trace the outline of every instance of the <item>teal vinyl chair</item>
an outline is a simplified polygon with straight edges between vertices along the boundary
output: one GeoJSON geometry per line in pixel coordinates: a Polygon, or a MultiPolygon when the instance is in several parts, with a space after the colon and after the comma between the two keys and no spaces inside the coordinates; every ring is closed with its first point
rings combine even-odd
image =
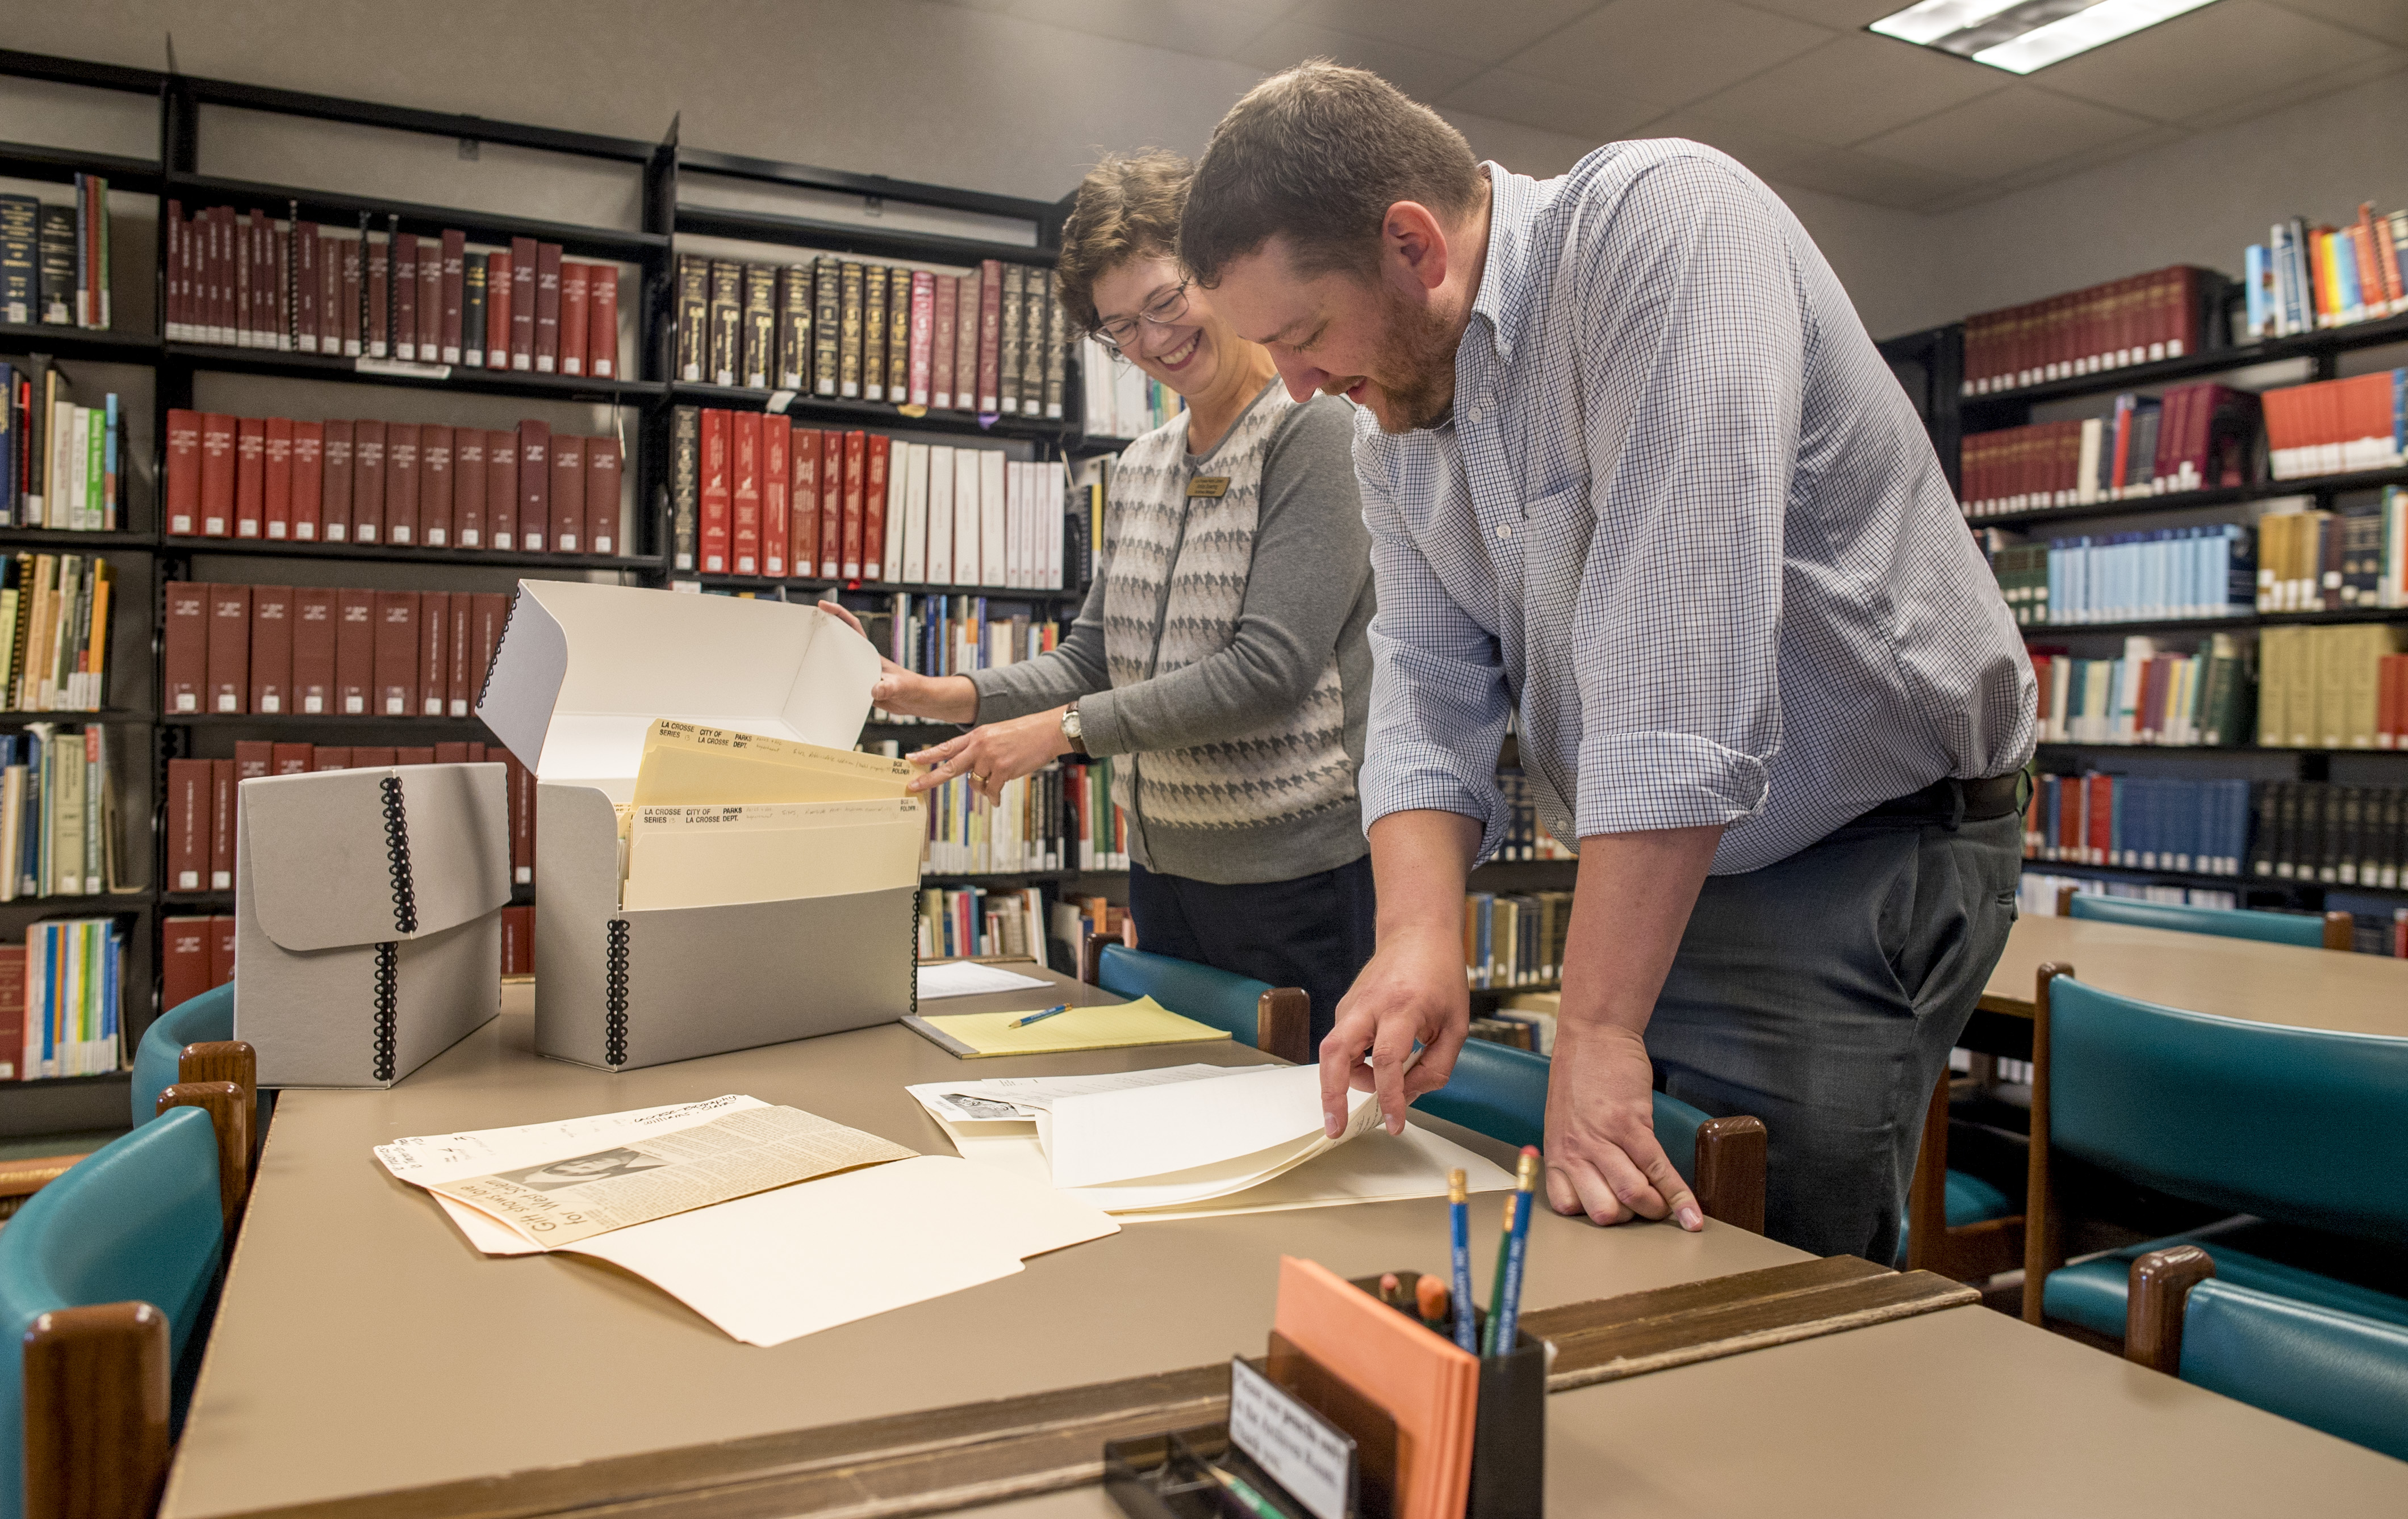
{"type": "Polygon", "coordinates": [[[2207,908],[2075,892],[2071,886],[2060,888],[2060,914],[2083,920],[2108,922],[2182,932],[2243,939],[2304,947],[2347,951],[2353,948],[2354,928],[2349,913],[2335,911],[2321,915],[2207,908]]]}
{"type": "Polygon", "coordinates": [[[2408,1039],[2336,1033],[2211,1016],[2150,1004],[2081,983],[2066,967],[2042,966],[2034,1006],[2034,1078],[2023,1317],[2035,1324],[2056,1320],[2113,1339],[2127,1329],[2129,1265],[2146,1254],[2187,1243],[2203,1251],[2226,1283],[2408,1328],[2408,1299],[2233,1246],[2209,1231],[2149,1241],[2067,1267],[2052,1176],[2053,1158],[2066,1154],[2160,1193],[2259,1219],[2261,1236],[2278,1241],[2285,1227],[2396,1245],[2408,1243],[2408,1168],[2398,1164],[2398,1137],[2408,1130],[2408,1039]]]}
{"type": "Polygon", "coordinates": [[[187,1046],[232,1041],[234,1038],[234,986],[229,982],[188,999],[162,1014],[149,1025],[136,1048],[132,1073],[132,1125],[138,1128],[154,1118],[157,1095],[165,1087],[188,1080],[236,1079],[230,1076],[183,1074],[180,1060],[187,1046]]]}
{"type": "Polygon", "coordinates": [[[2024,1222],[2019,1200],[1985,1178],[1948,1168],[1950,1077],[1942,1071],[1929,1100],[1914,1173],[1911,1181],[1896,1264],[1905,1269],[1925,1269],[1964,1283],[1981,1282],[2016,1266],[2024,1252],[2024,1222]]]}
{"type": "Polygon", "coordinates": [[[2217,1280],[2214,1258],[2195,1244],[2146,1253],[2131,1265],[2125,1353],[2128,1359],[2340,1438],[2408,1462],[2408,1327],[2217,1280]]]}
{"type": "Polygon", "coordinates": [[[200,1330],[232,1217],[247,1179],[249,1095],[229,1083],[170,1086],[156,1121],[117,1139],[40,1190],[0,1233],[0,1519],[67,1513],[70,1483],[79,1514],[149,1514],[168,1464],[174,1366],[202,1344],[200,1330]]]}
{"type": "Polygon", "coordinates": [[[1310,1042],[1310,1002],[1302,988],[1272,988],[1268,983],[1189,961],[1131,948],[1117,941],[1090,937],[1082,949],[1082,980],[1125,997],[1150,996],[1171,1011],[1229,1032],[1232,1038],[1292,1064],[1310,1064],[1315,1057],[1310,1042]]]}
{"type": "MultiPolygon", "coordinates": [[[[1760,1234],[1764,1221],[1765,1131],[1760,1120],[1747,1116],[1715,1118],[1660,1091],[1654,1096],[1654,1129],[1675,1168],[1697,1194],[1701,1211],[1711,1217],[1760,1234]]],[[[1423,1095],[1412,1105],[1419,1111],[1517,1147],[1542,1145],[1550,1064],[1546,1056],[1485,1040],[1468,1039],[1445,1086],[1423,1095]]]]}

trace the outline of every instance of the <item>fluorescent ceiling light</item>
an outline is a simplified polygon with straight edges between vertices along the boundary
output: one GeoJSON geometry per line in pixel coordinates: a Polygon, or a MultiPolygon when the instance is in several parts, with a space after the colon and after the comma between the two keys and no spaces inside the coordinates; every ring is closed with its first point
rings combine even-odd
{"type": "Polygon", "coordinates": [[[1869,31],[1950,52],[2022,76],[2210,4],[2214,0],[1926,0],[1870,24],[1869,31]]]}
{"type": "Polygon", "coordinates": [[[1917,5],[1870,23],[1869,30],[1918,45],[1934,46],[1942,38],[1979,25],[2019,4],[2021,0],[1923,0],[1917,5]]]}

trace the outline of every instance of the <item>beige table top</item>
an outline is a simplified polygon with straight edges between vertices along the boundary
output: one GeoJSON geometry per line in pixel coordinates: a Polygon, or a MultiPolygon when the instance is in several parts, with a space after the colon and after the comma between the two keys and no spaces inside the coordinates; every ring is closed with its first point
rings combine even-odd
{"type": "MultiPolygon", "coordinates": [[[[2195,1519],[2303,1513],[2408,1513],[2408,1466],[1979,1307],[1963,1307],[1557,1394],[1549,1398],[1547,1498],[1551,1514],[1662,1519],[1780,1514],[1784,1519],[1978,1519],[1982,1516],[2174,1514],[2195,1519]]],[[[1118,1519],[1119,1510],[1092,1487],[979,1510],[979,1519],[1118,1519]]]]}
{"type": "Polygon", "coordinates": [[[2044,963],[2069,964],[2086,984],[2167,1006],[2244,1020],[2344,1032],[2408,1037],[2408,960],[2178,932],[2084,919],[2026,915],[2017,920],[1979,1005],[1986,1010],[2029,1018],[2038,967],[2044,963]]]}
{"type": "MultiPolygon", "coordinates": [[[[1125,1225],[1119,1235],[1029,1261],[1023,1274],[767,1349],[739,1344],[649,1283],[576,1257],[479,1257],[423,1194],[390,1179],[370,1148],[396,1137],[550,1121],[738,1092],[793,1105],[935,1154],[951,1147],[903,1086],[965,1072],[965,1065],[896,1025],[612,1075],[534,1056],[530,989],[506,987],[503,1016],[387,1092],[292,1091],[280,1100],[161,1513],[186,1519],[828,1424],[1171,1369],[1260,1352],[1272,1312],[1277,1255],[1298,1253],[1350,1276],[1398,1268],[1442,1269],[1447,1232],[1442,1198],[1125,1225]]],[[[1536,1217],[1525,1300],[1535,1309],[1801,1260],[1799,1252],[1717,1224],[1694,1237],[1666,1225],[1600,1230],[1542,1211],[1536,1217]]],[[[980,1077],[1267,1058],[1226,1042],[976,1063],[980,1077]]],[[[949,1012],[1040,1005],[1041,995],[947,1000],[949,1012]]],[[[1433,1124],[1508,1162],[1506,1147],[1433,1124]]]]}

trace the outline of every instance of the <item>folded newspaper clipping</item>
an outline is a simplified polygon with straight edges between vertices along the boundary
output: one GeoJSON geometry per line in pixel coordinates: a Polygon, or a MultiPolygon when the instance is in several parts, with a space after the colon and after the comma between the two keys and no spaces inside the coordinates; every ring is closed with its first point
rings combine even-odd
{"type": "Polygon", "coordinates": [[[790,1107],[760,1106],[719,1112],[704,1121],[666,1131],[624,1136],[618,1143],[565,1154],[536,1164],[460,1179],[419,1181],[427,1190],[476,1209],[541,1248],[554,1248],[593,1236],[851,1168],[911,1158],[917,1152],[790,1107]]]}

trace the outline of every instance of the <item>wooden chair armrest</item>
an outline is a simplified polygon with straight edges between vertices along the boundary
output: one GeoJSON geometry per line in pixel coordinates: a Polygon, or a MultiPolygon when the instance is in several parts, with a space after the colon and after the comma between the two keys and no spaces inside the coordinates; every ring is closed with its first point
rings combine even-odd
{"type": "Polygon", "coordinates": [[[178,1082],[161,1090],[154,1111],[164,1113],[179,1106],[199,1107],[208,1113],[215,1129],[218,1146],[222,1216],[229,1231],[249,1190],[254,1094],[234,1082],[178,1082]]]}
{"type": "Polygon", "coordinates": [[[2186,1303],[2192,1286],[2214,1274],[2214,1259],[2199,1246],[2185,1244],[2150,1252],[2135,1259],[2129,1268],[2125,1358],[2168,1375],[2178,1375],[2186,1303]]]}
{"type": "Polygon", "coordinates": [[[189,1044],[183,1048],[179,1056],[179,1082],[233,1082],[256,1094],[256,1052],[246,1040],[224,1040],[189,1044]]]}
{"type": "Polygon", "coordinates": [[[169,1463],[170,1337],[165,1313],[146,1302],[118,1302],[54,1311],[38,1315],[24,1335],[22,1354],[24,1512],[50,1519],[149,1519],[159,1500],[169,1463]]]}
{"type": "Polygon", "coordinates": [[[1111,942],[1105,937],[1089,929],[1082,929],[1078,946],[1078,980],[1086,984],[1099,986],[1100,954],[1106,943],[1111,942]]]}
{"type": "Polygon", "coordinates": [[[1908,1269],[1933,1269],[1945,1254],[1946,1218],[1945,1208],[1950,1079],[1943,1068],[1928,1104],[1915,1168],[1909,1189],[1907,1217],[1908,1269]]]}
{"type": "Polygon", "coordinates": [[[0,1197],[29,1197],[87,1155],[81,1154],[14,1159],[0,1162],[0,1197]]]}
{"type": "Polygon", "coordinates": [[[2057,891],[2056,901],[2056,914],[2060,917],[2071,917],[2071,908],[2079,889],[2074,884],[2067,883],[2059,886],[2057,891]]]}
{"type": "Polygon", "coordinates": [[[2046,1278],[2064,1264],[2060,1212],[2053,1192],[2049,1104],[2052,1080],[2050,984],[2057,977],[2076,974],[2073,966],[2051,962],[2037,967],[2032,1018],[2032,1088],[2026,1198],[2022,1318],[2036,1326],[2044,1323],[2043,1297],[2046,1278]]]}
{"type": "Polygon", "coordinates": [[[1767,1136],[1763,1122],[1752,1116],[1738,1115],[1710,1119],[1698,1127],[1694,1164],[1695,1186],[1701,1211],[1710,1218],[1756,1233],[1763,1233],[1766,1203],[1767,1136]]]}
{"type": "Polygon", "coordinates": [[[2355,924],[2351,914],[2338,910],[2328,910],[2323,915],[2323,948],[2332,951],[2352,951],[2355,946],[2355,924]]]}
{"type": "Polygon", "coordinates": [[[1264,992],[1258,1000],[1256,1048],[1294,1065],[1311,1064],[1315,1057],[1310,1041],[1310,999],[1308,992],[1297,987],[1282,987],[1264,992]]]}

